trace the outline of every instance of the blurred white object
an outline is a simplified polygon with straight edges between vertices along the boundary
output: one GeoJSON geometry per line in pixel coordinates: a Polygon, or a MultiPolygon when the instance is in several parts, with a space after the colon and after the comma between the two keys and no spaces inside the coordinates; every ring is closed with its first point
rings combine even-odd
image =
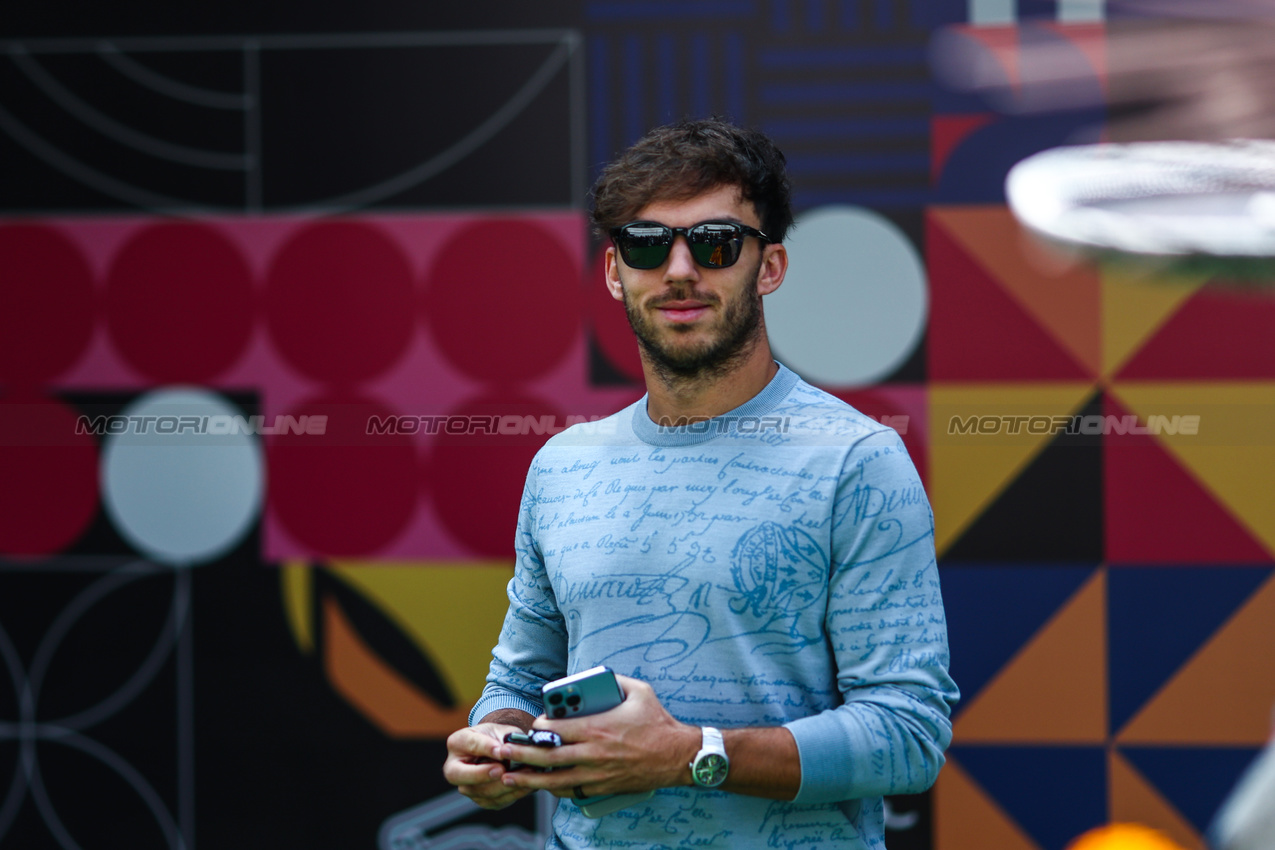
{"type": "Polygon", "coordinates": [[[1007,175],[1006,192],[1009,205],[1022,224],[1051,241],[1086,253],[1129,256],[1173,264],[1191,263],[1224,272],[1259,275],[1275,270],[1275,140],[1238,140],[1227,142],[1147,142],[1066,147],[1045,151],[1018,163],[1007,175]]]}
{"type": "Polygon", "coordinates": [[[1216,818],[1210,831],[1210,846],[1217,850],[1272,850],[1275,846],[1275,741],[1271,742],[1243,776],[1234,791],[1230,794],[1216,818]]]}

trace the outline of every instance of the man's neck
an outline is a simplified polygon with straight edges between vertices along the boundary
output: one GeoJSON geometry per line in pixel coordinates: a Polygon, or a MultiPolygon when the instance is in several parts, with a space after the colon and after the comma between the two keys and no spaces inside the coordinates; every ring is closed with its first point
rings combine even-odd
{"type": "Polygon", "coordinates": [[[643,351],[642,362],[647,390],[647,414],[656,424],[679,426],[719,416],[744,404],[762,391],[779,370],[764,334],[744,358],[731,370],[723,374],[705,374],[686,377],[670,375],[657,369],[643,351]]]}

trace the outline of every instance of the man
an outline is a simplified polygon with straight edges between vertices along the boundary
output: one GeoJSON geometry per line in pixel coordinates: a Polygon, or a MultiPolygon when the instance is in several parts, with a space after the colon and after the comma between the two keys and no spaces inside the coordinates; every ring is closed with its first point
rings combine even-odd
{"type": "Polygon", "coordinates": [[[711,120],[683,122],[652,131],[604,171],[594,189],[594,224],[613,241],[606,253],[606,285],[625,308],[639,344],[648,395],[609,419],[568,430],[550,440],[532,463],[521,506],[510,607],[471,726],[450,736],[444,774],[464,794],[486,808],[501,808],[539,788],[562,797],[550,847],[880,847],[883,843],[883,795],[921,792],[934,782],[950,737],[950,709],[959,695],[947,672],[946,633],[934,554],[932,516],[920,482],[898,436],[773,361],[765,330],[761,299],[781,286],[789,262],[782,240],[793,219],[783,156],[764,135],[711,120]],[[556,721],[542,717],[541,684],[601,664],[614,668],[627,698],[615,710],[556,721]],[[571,798],[653,790],[654,797],[596,819],[587,818],[571,798]],[[555,750],[501,743],[505,732],[533,728],[557,730],[564,743],[555,750]],[[721,740],[729,765],[724,778],[691,765],[720,764],[721,740]],[[555,770],[507,770],[500,762],[512,760],[555,770]]]}

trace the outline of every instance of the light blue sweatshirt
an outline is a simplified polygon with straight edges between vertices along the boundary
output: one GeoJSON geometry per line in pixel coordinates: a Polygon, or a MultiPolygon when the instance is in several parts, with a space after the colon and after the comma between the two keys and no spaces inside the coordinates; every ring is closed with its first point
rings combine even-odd
{"type": "Polygon", "coordinates": [[[531,464],[521,505],[515,574],[507,589],[510,604],[482,696],[471,713],[471,723],[502,707],[542,714],[541,684],[600,664],[650,683],[666,709],[681,721],[703,727],[787,726],[799,747],[802,781],[795,801],[779,802],[693,787],[662,788],[651,800],[594,820],[564,799],[557,808],[550,848],[878,848],[883,846],[883,795],[920,793],[934,782],[951,736],[949,716],[959,692],[947,672],[949,657],[933,540],[933,516],[918,476],[897,434],[782,368],[755,398],[725,416],[682,427],[657,427],[646,414],[646,398],[602,421],[573,427],[549,440],[531,464]]]}

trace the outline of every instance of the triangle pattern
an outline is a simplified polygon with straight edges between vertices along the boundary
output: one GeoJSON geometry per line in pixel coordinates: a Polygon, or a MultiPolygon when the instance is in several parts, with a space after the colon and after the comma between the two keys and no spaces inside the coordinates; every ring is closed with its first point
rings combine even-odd
{"type": "Polygon", "coordinates": [[[985,847],[1000,850],[1040,850],[1040,846],[1033,841],[973,782],[956,760],[949,758],[942,770],[934,788],[935,822],[934,830],[936,850],[960,850],[985,847]]]}
{"type": "Polygon", "coordinates": [[[1078,410],[1092,391],[1091,383],[1067,383],[1059,384],[930,386],[930,495],[935,516],[936,548],[941,556],[1053,438],[1053,433],[1032,434],[1020,425],[1015,433],[1007,433],[1013,426],[1012,417],[1069,416],[1078,410]],[[974,419],[976,431],[986,422],[996,429],[985,433],[961,432],[974,419]]]}
{"type": "Polygon", "coordinates": [[[1257,570],[1268,579],[1120,732],[1118,740],[1121,744],[1144,743],[1168,743],[1259,746],[1270,737],[1270,707],[1275,704],[1275,645],[1275,570],[1257,570]],[[1213,696],[1225,693],[1225,700],[1213,696]]]}
{"type": "Polygon", "coordinates": [[[1159,830],[1182,847],[1195,848],[1203,847],[1203,841],[1199,831],[1191,824],[1114,749],[1109,755],[1110,818],[1112,822],[1137,823],[1159,830]]]}
{"type": "Polygon", "coordinates": [[[962,698],[956,709],[955,717],[961,717],[969,706],[977,704],[980,691],[1022,647],[1094,573],[1094,567],[1043,565],[954,565],[944,562],[940,567],[949,641],[953,662],[952,671],[961,688],[962,698]],[[1004,604],[1006,598],[1015,600],[1011,607],[1004,604]],[[993,630],[987,626],[990,621],[997,625],[993,630]]]}
{"type": "Polygon", "coordinates": [[[1106,264],[1101,267],[1103,376],[1114,375],[1206,281],[1201,277],[1158,277],[1145,273],[1140,273],[1120,264],[1106,264]]]}
{"type": "Polygon", "coordinates": [[[1091,373],[1049,335],[1019,302],[1004,291],[995,278],[944,225],[941,208],[931,208],[927,221],[927,259],[931,290],[930,328],[927,336],[928,374],[932,380],[970,381],[991,380],[1046,380],[1072,381],[1089,379],[1091,373]]]}
{"type": "MultiPolygon", "coordinates": [[[[1129,433],[1105,438],[1103,464],[1107,559],[1114,563],[1265,563],[1271,558],[1260,542],[1213,498],[1212,494],[1150,435],[1129,433]]],[[[1104,414],[1121,418],[1131,413],[1108,392],[1104,414]]]]}
{"type": "Polygon", "coordinates": [[[962,743],[1021,742],[1081,744],[1103,744],[1107,737],[1105,570],[1096,570],[1090,579],[979,695],[954,724],[954,738],[962,743]]]}
{"type": "Polygon", "coordinates": [[[1083,366],[1088,375],[1098,376],[1101,368],[1101,336],[1100,331],[1101,289],[1099,277],[1092,265],[1078,263],[1048,271],[1029,251],[1033,246],[1006,206],[994,205],[938,209],[932,214],[970,256],[1083,366]]]}
{"type": "Polygon", "coordinates": [[[1162,433],[1156,437],[1265,548],[1268,554],[1275,555],[1275,511],[1270,510],[1272,485],[1275,475],[1275,442],[1271,438],[1272,414],[1275,410],[1275,383],[1120,384],[1113,391],[1128,408],[1145,420],[1149,416],[1198,415],[1198,433],[1162,433]]]}
{"type": "MultiPolygon", "coordinates": [[[[1102,444],[1099,435],[1059,433],[1038,453],[946,551],[946,558],[953,560],[1025,560],[1100,561],[1103,553],[1102,474],[1102,444]]],[[[1099,411],[1096,395],[1081,412],[1081,416],[1099,411]]]]}
{"type": "Polygon", "coordinates": [[[1256,748],[1224,748],[1172,747],[1158,748],[1122,747],[1118,750],[1139,772],[1148,779],[1198,832],[1205,832],[1223,801],[1260,750],[1256,748]]]}
{"type": "Polygon", "coordinates": [[[1102,747],[953,747],[950,751],[968,773],[1027,834],[1045,850],[1063,850],[1074,838],[1107,819],[1107,757],[1102,747]]]}
{"type": "Polygon", "coordinates": [[[1258,380],[1275,378],[1275,301],[1264,289],[1255,292],[1209,287],[1195,293],[1126,364],[1118,376],[1123,380],[1168,379],[1217,379],[1258,380]]]}
{"type": "Polygon", "coordinates": [[[1109,659],[1112,730],[1120,730],[1221,625],[1227,621],[1269,575],[1267,570],[1248,568],[1188,567],[1109,567],[1108,574],[1109,626],[1109,659]]]}

